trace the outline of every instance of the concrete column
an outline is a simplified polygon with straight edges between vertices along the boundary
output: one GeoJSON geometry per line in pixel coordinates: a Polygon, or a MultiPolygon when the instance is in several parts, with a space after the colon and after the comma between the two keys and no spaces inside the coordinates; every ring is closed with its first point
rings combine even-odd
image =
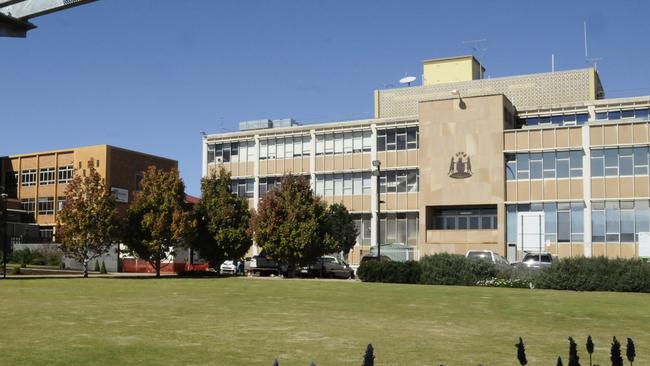
{"type": "MultiPolygon", "coordinates": [[[[259,194],[259,185],[260,181],[259,172],[260,150],[260,140],[259,135],[254,135],[254,148],[255,154],[253,164],[254,162],[254,172],[253,170],[254,177],[254,185],[253,208],[257,211],[260,199],[259,194]]],[[[255,242],[253,242],[252,249],[252,255],[259,255],[259,248],[255,242]]]]}
{"type": "Polygon", "coordinates": [[[590,162],[591,158],[590,145],[590,134],[589,130],[590,128],[588,124],[587,124],[582,127],[582,147],[584,152],[583,161],[583,198],[585,205],[583,219],[584,220],[583,227],[584,231],[583,235],[584,245],[584,257],[592,257],[592,238],[591,191],[591,171],[590,162]]]}
{"type": "Polygon", "coordinates": [[[309,161],[310,183],[311,189],[315,192],[316,187],[315,183],[316,183],[316,139],[315,131],[313,128],[310,132],[310,152],[309,161]]]}
{"type": "MultiPolygon", "coordinates": [[[[378,215],[377,210],[378,208],[376,200],[377,194],[379,188],[377,184],[377,180],[373,175],[371,178],[371,192],[370,196],[371,202],[371,210],[372,214],[371,223],[371,246],[375,245],[375,243],[378,243],[379,233],[379,227],[377,224],[377,219],[378,215]]],[[[377,151],[377,127],[375,123],[371,124],[372,135],[371,140],[371,162],[377,159],[378,156],[377,151]]],[[[371,164],[370,169],[374,170],[371,164]]]]}
{"type": "Polygon", "coordinates": [[[202,139],[202,177],[206,177],[208,172],[208,168],[207,155],[208,146],[207,137],[204,136],[202,139]]]}

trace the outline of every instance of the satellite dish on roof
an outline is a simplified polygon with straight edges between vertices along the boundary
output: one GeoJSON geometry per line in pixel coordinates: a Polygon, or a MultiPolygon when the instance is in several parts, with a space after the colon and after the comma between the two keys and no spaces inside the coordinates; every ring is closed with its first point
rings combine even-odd
{"type": "Polygon", "coordinates": [[[416,79],[416,77],[412,76],[406,76],[402,78],[398,81],[402,84],[407,84],[407,86],[410,86],[411,82],[415,81],[416,79]]]}

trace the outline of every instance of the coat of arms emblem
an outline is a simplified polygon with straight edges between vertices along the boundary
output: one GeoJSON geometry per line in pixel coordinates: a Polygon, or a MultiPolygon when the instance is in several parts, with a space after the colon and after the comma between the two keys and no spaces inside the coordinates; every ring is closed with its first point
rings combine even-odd
{"type": "Polygon", "coordinates": [[[451,157],[451,160],[448,173],[449,177],[456,179],[462,179],[471,177],[472,175],[471,161],[469,156],[463,152],[459,152],[451,157]]]}

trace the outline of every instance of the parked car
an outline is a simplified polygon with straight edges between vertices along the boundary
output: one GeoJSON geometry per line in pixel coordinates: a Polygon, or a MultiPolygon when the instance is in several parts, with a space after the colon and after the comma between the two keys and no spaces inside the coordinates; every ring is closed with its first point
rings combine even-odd
{"type": "Polygon", "coordinates": [[[466,258],[480,260],[484,260],[493,263],[499,267],[507,267],[511,264],[502,256],[490,250],[469,250],[466,254],[466,258]]]}
{"type": "Polygon", "coordinates": [[[533,268],[537,269],[546,267],[551,265],[555,260],[552,254],[547,252],[536,253],[532,252],[529,252],[524,255],[521,262],[516,265],[520,266],[524,266],[529,268],[533,268]]]}
{"type": "Polygon", "coordinates": [[[238,269],[238,263],[232,260],[226,260],[220,265],[219,272],[222,275],[227,274],[232,275],[236,275],[238,272],[237,267],[238,269]]]}
{"type": "MultiPolygon", "coordinates": [[[[370,261],[378,261],[379,259],[380,258],[375,255],[366,255],[362,257],[360,261],[360,266],[364,263],[370,261]]],[[[385,255],[382,255],[381,257],[381,261],[391,261],[393,260],[389,257],[385,255]]]]}
{"type": "Polygon", "coordinates": [[[272,259],[263,254],[261,254],[252,257],[245,268],[247,268],[246,273],[248,275],[258,276],[279,275],[280,273],[280,269],[278,263],[272,259]]]}
{"type": "Polygon", "coordinates": [[[324,256],[319,258],[308,266],[301,267],[299,271],[300,276],[307,277],[339,278],[348,279],[354,277],[354,270],[344,261],[332,256],[324,256]]]}

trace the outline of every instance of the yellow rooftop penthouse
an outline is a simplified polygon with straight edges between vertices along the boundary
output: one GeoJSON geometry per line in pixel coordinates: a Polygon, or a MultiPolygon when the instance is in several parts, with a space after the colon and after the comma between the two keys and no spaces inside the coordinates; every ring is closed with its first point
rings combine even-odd
{"type": "Polygon", "coordinates": [[[374,91],[375,115],[372,119],[301,125],[292,120],[260,120],[242,123],[242,131],[207,135],[202,140],[203,176],[222,166],[232,172],[234,193],[248,198],[253,209],[286,173],[305,175],[315,193],[328,202],[343,203],[353,215],[359,231],[356,247],[348,259],[356,264],[363,255],[375,254],[377,249],[396,260],[416,259],[431,253],[447,252],[465,255],[469,250],[485,250],[515,262],[528,252],[547,252],[557,256],[650,257],[650,96],[607,99],[595,68],[484,78],[484,68],[472,55],[423,61],[423,84],[374,91]],[[373,162],[381,163],[378,175],[373,162]]]}

